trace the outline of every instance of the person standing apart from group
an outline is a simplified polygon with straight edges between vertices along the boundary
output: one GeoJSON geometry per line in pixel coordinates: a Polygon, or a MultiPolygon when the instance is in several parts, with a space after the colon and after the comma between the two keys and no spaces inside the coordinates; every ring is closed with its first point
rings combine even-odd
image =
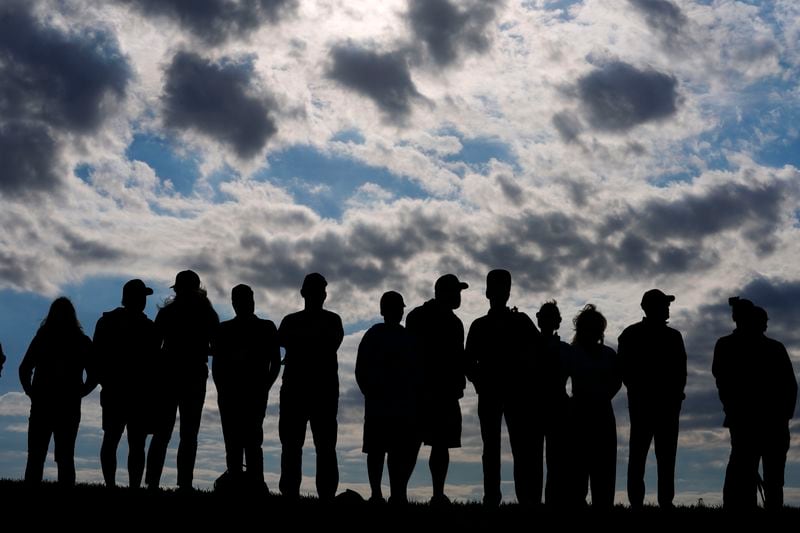
{"type": "Polygon", "coordinates": [[[645,489],[644,476],[647,457],[652,442],[654,442],[658,477],[658,501],[660,509],[672,509],[675,490],[674,482],[679,426],[679,419],[687,378],[687,356],[681,332],[666,325],[670,315],[670,303],[676,299],[656,288],[644,293],[640,304],[645,316],[641,321],[627,327],[618,338],[618,353],[622,366],[623,380],[627,391],[630,425],[629,458],[627,476],[628,498],[632,509],[641,509],[644,503],[645,489]]]}
{"type": "Polygon", "coordinates": [[[735,297],[729,300],[736,327],[732,333],[717,340],[714,351],[712,369],[725,414],[724,426],[729,428],[731,448],[723,489],[723,508],[736,511],[748,510],[757,508],[757,489],[759,482],[759,462],[762,466],[764,506],[770,510],[782,509],[785,464],[790,444],[789,422],[793,417],[797,399],[798,386],[791,360],[783,344],[766,336],[768,317],[766,311],[748,300],[735,297]]]}

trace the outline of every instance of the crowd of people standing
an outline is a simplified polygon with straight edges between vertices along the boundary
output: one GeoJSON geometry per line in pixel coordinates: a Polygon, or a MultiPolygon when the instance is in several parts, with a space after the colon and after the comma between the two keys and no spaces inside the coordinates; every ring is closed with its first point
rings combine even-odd
{"type": "MultiPolygon", "coordinates": [[[[670,305],[676,298],[657,289],[647,291],[640,302],[645,318],[622,331],[616,352],[604,343],[607,320],[593,304],[587,304],[573,320],[574,337],[567,343],[558,336],[562,318],[556,301],[545,301],[533,319],[509,304],[512,280],[507,270],[491,270],[486,279],[487,314],[473,321],[467,332],[455,313],[467,284],[448,273],[435,282],[433,298],[410,311],[403,327],[405,304],[402,295],[390,290],[379,299],[383,323],[372,325],[359,344],[354,378],[365,398],[363,443],[372,501],[384,502],[381,485],[385,460],[388,466],[392,503],[406,504],[408,484],[422,445],[430,446],[429,465],[433,489],[432,505],[447,505],[446,485],[451,449],[461,447],[462,419],[460,401],[469,382],[478,394],[485,505],[495,507],[501,502],[501,423],[505,419],[513,457],[514,487],[519,504],[568,508],[585,507],[590,493],[592,508],[612,508],[616,484],[617,430],[612,400],[625,384],[631,425],[627,477],[630,507],[643,507],[645,463],[653,442],[657,462],[659,507],[672,508],[680,416],[687,380],[687,356],[681,333],[668,325],[670,305]]],[[[20,382],[31,401],[25,481],[40,483],[51,437],[54,441],[59,483],[75,484],[74,450],[81,414],[81,399],[100,385],[103,438],[99,457],[106,486],[116,486],[118,443],[127,431],[129,486],[158,488],[176,419],[180,413],[177,477],[178,489],[191,490],[209,366],[217,389],[229,483],[240,488],[265,490],[262,443],[268,393],[284,366],[280,391],[281,494],[290,499],[299,498],[302,473],[302,449],[309,424],[316,452],[316,489],[321,501],[333,500],[339,483],[336,449],[339,384],[337,353],[344,337],[341,317],[325,308],[327,280],[318,273],[307,274],[300,291],[305,307],[275,324],[256,315],[252,288],[238,284],[230,294],[236,317],[221,323],[196,273],[188,269],[177,274],[173,293],[151,321],[143,311],[153,290],[136,278],[123,285],[122,306],[103,314],[91,339],[84,334],[71,301],[63,297],[55,300],[19,366],[20,382]]],[[[788,422],[794,415],[798,384],[785,346],[765,336],[768,314],[747,299],[731,298],[735,331],[716,343],[712,368],[732,439],[723,495],[726,508],[755,507],[758,483],[763,484],[766,508],[783,506],[783,476],[789,444],[788,422]]]]}

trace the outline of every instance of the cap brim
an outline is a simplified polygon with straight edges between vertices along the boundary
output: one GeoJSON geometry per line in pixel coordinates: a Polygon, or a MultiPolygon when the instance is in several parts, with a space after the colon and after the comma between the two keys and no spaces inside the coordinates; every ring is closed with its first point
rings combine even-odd
{"type": "Polygon", "coordinates": [[[665,299],[667,302],[671,302],[675,301],[676,297],[673,295],[665,295],[665,299]]]}
{"type": "Polygon", "coordinates": [[[470,286],[465,282],[459,282],[458,287],[461,290],[467,289],[470,286]]]}
{"type": "Polygon", "coordinates": [[[153,288],[145,287],[144,294],[146,295],[150,295],[154,294],[153,288]]]}

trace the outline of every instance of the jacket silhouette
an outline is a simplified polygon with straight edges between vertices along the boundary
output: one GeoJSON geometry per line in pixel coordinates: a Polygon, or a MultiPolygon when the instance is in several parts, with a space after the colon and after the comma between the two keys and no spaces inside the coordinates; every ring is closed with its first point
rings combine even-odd
{"type": "Polygon", "coordinates": [[[675,466],[678,438],[679,418],[687,376],[687,357],[681,333],[667,325],[670,303],[676,298],[654,288],[643,295],[641,306],[647,315],[641,321],[626,328],[618,338],[618,354],[622,365],[623,379],[627,392],[631,428],[630,435],[628,473],[628,495],[632,509],[642,508],[645,494],[644,474],[646,461],[651,442],[655,440],[655,451],[658,468],[658,501],[661,508],[673,507],[675,466]]]}
{"type": "Polygon", "coordinates": [[[715,347],[712,369],[725,413],[724,425],[730,429],[731,451],[723,491],[723,507],[740,510],[757,507],[758,466],[762,463],[765,508],[778,509],[783,506],[784,469],[789,445],[789,422],[793,416],[797,399],[797,383],[791,361],[783,344],[764,335],[768,318],[766,312],[749,301],[732,298],[733,316],[737,326],[733,333],[718,340],[715,347]]]}
{"type": "Polygon", "coordinates": [[[502,499],[500,488],[500,452],[501,422],[505,418],[514,461],[514,478],[517,500],[524,504],[539,503],[541,499],[542,451],[538,453],[538,470],[536,466],[536,444],[532,439],[529,417],[533,407],[530,378],[532,362],[539,349],[539,332],[527,314],[506,307],[511,287],[511,274],[505,270],[493,270],[487,274],[486,294],[491,306],[487,314],[475,320],[470,327],[465,349],[469,367],[468,376],[475,386],[479,399],[478,410],[483,444],[484,504],[497,507],[502,499]],[[538,494],[535,487],[538,472],[538,494]]]}
{"type": "Polygon", "coordinates": [[[28,456],[25,474],[25,483],[40,483],[51,436],[55,442],[55,459],[58,469],[58,480],[60,484],[71,486],[75,483],[74,451],[81,414],[81,399],[92,391],[96,384],[91,378],[92,342],[82,331],[72,304],[66,297],[56,299],[51,305],[48,315],[34,337],[19,367],[19,376],[22,387],[31,400],[28,435],[28,456]]]}
{"type": "Polygon", "coordinates": [[[163,363],[165,408],[160,416],[148,459],[146,482],[149,487],[158,487],[169,441],[176,421],[177,411],[180,411],[180,438],[177,457],[177,484],[180,489],[191,490],[197,447],[197,441],[206,391],[210,343],[219,324],[218,317],[201,286],[199,276],[191,270],[179,272],[173,287],[176,296],[159,310],[154,323],[162,342],[161,346],[163,363]]]}
{"type": "Polygon", "coordinates": [[[337,352],[344,336],[341,319],[338,315],[322,308],[327,295],[326,291],[327,281],[318,272],[305,276],[301,292],[306,304],[304,309],[286,316],[282,321],[278,331],[279,341],[286,351],[280,396],[280,409],[279,432],[282,446],[280,492],[292,500],[299,496],[302,473],[302,449],[305,439],[307,425],[310,424],[316,451],[316,486],[319,498],[330,502],[335,495],[339,478],[336,451],[338,424],[337,420],[339,388],[337,352]]]}
{"type": "Polygon", "coordinates": [[[123,306],[103,314],[96,324],[94,338],[97,379],[101,387],[102,424],[104,435],[101,447],[101,464],[106,486],[116,486],[117,448],[123,433],[127,428],[129,485],[134,488],[140,487],[145,465],[145,446],[146,434],[154,432],[153,419],[156,411],[155,398],[151,391],[156,387],[152,374],[158,363],[159,340],[154,324],[143,312],[147,296],[154,292],[140,280],[134,279],[126,283],[123,289],[123,306]]]}
{"type": "Polygon", "coordinates": [[[264,488],[263,455],[263,422],[266,412],[269,391],[280,373],[280,349],[277,329],[272,321],[259,318],[254,314],[254,301],[252,289],[246,285],[238,285],[232,289],[232,302],[236,314],[235,318],[221,323],[214,343],[212,372],[218,395],[218,403],[225,445],[227,472],[234,477],[241,477],[243,470],[243,454],[246,460],[248,480],[256,487],[264,488]]]}
{"type": "Polygon", "coordinates": [[[420,444],[418,421],[422,374],[418,351],[413,338],[400,323],[405,305],[400,294],[390,290],[382,296],[380,306],[385,322],[373,325],[364,335],[358,348],[355,370],[356,381],[365,399],[365,413],[362,451],[367,454],[368,472],[372,492],[371,501],[383,501],[381,486],[384,458],[387,454],[392,503],[407,503],[407,485],[414,468],[420,444]]]}

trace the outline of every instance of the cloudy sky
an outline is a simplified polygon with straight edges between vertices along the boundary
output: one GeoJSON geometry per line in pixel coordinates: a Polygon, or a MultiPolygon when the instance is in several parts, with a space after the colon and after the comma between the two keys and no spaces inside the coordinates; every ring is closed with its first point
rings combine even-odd
{"type": "MultiPolygon", "coordinates": [[[[303,305],[298,290],[305,272],[321,271],[329,281],[328,308],[341,314],[348,334],[339,353],[341,382],[339,454],[343,487],[367,492],[365,459],[360,452],[362,403],[352,375],[356,348],[365,328],[378,320],[378,299],[384,290],[399,290],[412,307],[430,298],[436,277],[451,271],[471,284],[458,313],[466,325],[486,311],[484,274],[492,268],[508,268],[513,274],[512,304],[532,315],[545,300],[556,298],[565,317],[561,337],[571,338],[571,317],[587,302],[595,302],[610,320],[606,342],[614,348],[619,331],[641,317],[640,294],[654,286],[676,295],[671,321],[686,337],[690,369],[677,468],[677,502],[719,502],[729,444],[709,367],[714,341],[732,329],[727,297],[749,295],[770,312],[770,334],[785,343],[800,369],[800,110],[800,5],[794,0],[382,0],[3,0],[0,7],[0,341],[9,357],[0,385],[0,477],[20,478],[24,471],[28,399],[22,394],[15,369],[54,296],[70,295],[89,335],[102,311],[118,306],[122,282],[138,276],[157,290],[146,311],[153,317],[179,269],[197,270],[221,316],[230,318],[229,289],[239,282],[254,287],[259,314],[276,321],[303,305]]],[[[458,499],[480,499],[482,490],[476,398],[471,388],[463,402],[465,447],[454,453],[447,492],[458,499]]],[[[196,473],[197,485],[207,487],[225,468],[214,386],[209,384],[196,473]]],[[[100,398],[96,392],[85,400],[77,453],[78,481],[99,481],[100,398]]],[[[278,489],[277,389],[265,424],[267,481],[278,489]]],[[[787,473],[787,502],[800,506],[800,423],[794,421],[787,473]]],[[[627,420],[624,390],[615,401],[619,435],[617,501],[624,502],[627,420]]],[[[431,495],[425,450],[411,485],[417,498],[431,495]]],[[[313,491],[313,453],[306,452],[304,490],[313,491]]],[[[163,481],[173,485],[175,437],[163,481]]],[[[510,453],[505,448],[503,476],[510,481],[510,453]]],[[[648,498],[653,499],[654,469],[648,469],[648,498]]],[[[504,483],[505,499],[513,499],[513,484],[504,483]]]]}

